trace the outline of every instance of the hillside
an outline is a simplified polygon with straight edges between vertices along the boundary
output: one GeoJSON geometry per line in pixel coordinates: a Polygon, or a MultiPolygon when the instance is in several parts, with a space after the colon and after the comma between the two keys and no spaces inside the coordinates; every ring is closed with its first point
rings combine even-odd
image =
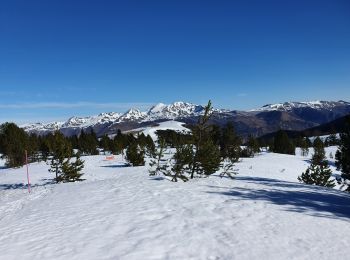
{"type": "MultiPolygon", "coordinates": [[[[301,131],[297,131],[287,130],[285,131],[290,138],[295,138],[300,136],[303,137],[308,137],[323,136],[341,132],[344,131],[345,127],[346,121],[350,119],[350,115],[346,115],[330,122],[314,127],[306,129],[301,131]]],[[[277,133],[278,132],[274,132],[261,136],[259,139],[267,141],[273,139],[277,133]]]]}
{"type": "MultiPolygon", "coordinates": [[[[125,167],[121,157],[117,156],[115,161],[106,161],[104,156],[83,157],[86,162],[85,175],[86,180],[79,183],[51,184],[52,174],[47,172],[48,166],[44,163],[37,163],[30,165],[30,171],[32,183],[32,193],[28,195],[25,184],[25,169],[4,169],[0,167],[0,250],[2,259],[201,259],[348,259],[350,200],[350,195],[337,190],[299,184],[295,178],[308,166],[308,158],[279,154],[263,153],[257,157],[245,159],[236,165],[239,173],[235,180],[213,176],[188,182],[173,183],[161,177],[149,177],[146,167],[125,167]]],[[[326,153],[335,152],[335,147],[329,147],[326,153]]]]}

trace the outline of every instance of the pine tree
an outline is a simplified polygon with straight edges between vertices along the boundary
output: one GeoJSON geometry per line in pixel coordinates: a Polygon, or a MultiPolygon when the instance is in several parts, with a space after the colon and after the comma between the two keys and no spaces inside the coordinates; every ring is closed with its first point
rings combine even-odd
{"type": "Polygon", "coordinates": [[[197,168],[197,174],[207,176],[212,174],[219,170],[220,168],[221,159],[219,146],[213,143],[213,142],[210,138],[203,143],[198,151],[197,156],[197,157],[199,164],[197,168]]]}
{"type": "Polygon", "coordinates": [[[239,158],[241,151],[240,144],[241,146],[241,139],[236,135],[233,124],[231,123],[227,123],[225,127],[222,130],[222,136],[220,142],[220,147],[221,157],[225,159],[229,158],[231,162],[237,162],[239,158]]]}
{"type": "Polygon", "coordinates": [[[2,157],[5,158],[7,167],[18,167],[24,165],[25,162],[24,158],[25,150],[28,150],[29,145],[29,138],[25,131],[17,126],[16,124],[12,123],[5,123],[0,126],[0,153],[3,153],[2,157]]]}
{"type": "Polygon", "coordinates": [[[190,178],[193,179],[195,173],[202,175],[202,174],[209,175],[213,173],[218,169],[217,161],[217,152],[219,151],[219,147],[213,143],[210,133],[211,128],[208,122],[212,113],[212,107],[210,99],[205,109],[204,115],[200,117],[197,123],[192,130],[193,141],[193,145],[194,153],[191,165],[191,174],[190,178]],[[214,159],[209,157],[214,156],[214,159]]]}
{"type": "Polygon", "coordinates": [[[84,167],[84,161],[81,160],[80,157],[79,153],[77,153],[75,158],[73,162],[70,158],[65,159],[60,167],[63,174],[57,177],[56,181],[59,182],[69,182],[82,181],[81,176],[84,174],[80,172],[82,171],[84,167]]]}
{"type": "Polygon", "coordinates": [[[345,127],[344,131],[340,134],[339,146],[335,156],[337,169],[341,171],[342,172],[341,177],[340,183],[344,186],[346,187],[346,191],[350,192],[350,116],[346,118],[345,127]]]}
{"type": "Polygon", "coordinates": [[[107,136],[106,134],[102,136],[99,143],[100,143],[100,148],[102,148],[104,152],[105,155],[107,151],[110,151],[110,137],[109,139],[108,134],[107,136]]]}
{"type": "Polygon", "coordinates": [[[185,182],[189,180],[190,179],[186,176],[191,173],[192,169],[191,165],[193,162],[194,153],[194,149],[193,145],[187,144],[189,145],[180,145],[176,147],[176,151],[172,159],[174,162],[173,166],[170,171],[165,171],[164,174],[166,176],[171,177],[171,181],[177,182],[178,178],[185,182]]]}
{"type": "Polygon", "coordinates": [[[166,146],[165,141],[162,139],[159,140],[159,145],[158,149],[156,149],[154,148],[152,153],[150,153],[151,157],[151,159],[149,165],[151,167],[149,170],[150,176],[158,175],[167,171],[167,164],[164,163],[164,153],[166,146]]]}
{"type": "Polygon", "coordinates": [[[325,155],[324,143],[322,141],[318,136],[314,141],[313,143],[314,153],[312,157],[312,163],[316,165],[319,165],[324,161],[325,155]]]}
{"type": "Polygon", "coordinates": [[[330,180],[332,173],[329,167],[328,162],[326,159],[323,144],[321,140],[316,140],[315,138],[314,147],[315,151],[311,160],[311,164],[302,175],[298,177],[298,181],[308,184],[330,187],[334,187],[335,185],[334,180],[330,180]]]}
{"type": "Polygon", "coordinates": [[[329,187],[334,187],[335,185],[334,180],[330,180],[331,174],[332,176],[332,171],[330,170],[327,162],[326,161],[321,164],[318,165],[313,163],[307,168],[305,172],[302,173],[302,175],[298,177],[298,180],[306,184],[322,186],[329,187]]]}
{"type": "Polygon", "coordinates": [[[63,134],[57,131],[53,134],[53,139],[50,145],[50,151],[52,155],[50,165],[49,171],[55,173],[55,178],[56,182],[72,182],[81,180],[82,173],[81,172],[84,166],[84,163],[77,154],[74,162],[71,161],[73,154],[72,148],[70,143],[67,138],[65,138],[63,134]]]}
{"type": "Polygon", "coordinates": [[[145,154],[145,150],[135,141],[134,141],[127,147],[126,154],[126,160],[133,166],[141,166],[145,165],[145,159],[144,161],[145,154]]]}
{"type": "Polygon", "coordinates": [[[309,150],[309,146],[307,140],[306,140],[307,138],[306,137],[302,139],[300,143],[301,153],[301,155],[305,157],[308,156],[309,150]]]}
{"type": "Polygon", "coordinates": [[[295,155],[295,147],[293,143],[288,137],[288,136],[285,131],[281,130],[277,132],[275,138],[274,137],[273,152],[275,153],[288,154],[295,155]]]}

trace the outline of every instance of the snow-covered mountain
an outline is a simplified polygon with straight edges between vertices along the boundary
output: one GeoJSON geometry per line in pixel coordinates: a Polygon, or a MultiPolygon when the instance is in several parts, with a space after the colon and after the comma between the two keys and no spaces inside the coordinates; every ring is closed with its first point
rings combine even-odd
{"type": "MultiPolygon", "coordinates": [[[[234,122],[239,133],[246,134],[262,135],[279,129],[296,130],[300,130],[326,123],[350,113],[350,103],[343,101],[314,101],[310,102],[289,102],[266,105],[260,108],[248,111],[238,111],[223,109],[215,109],[212,119],[215,124],[223,124],[229,121],[234,122]]],[[[198,116],[204,113],[204,106],[185,102],[176,102],[171,104],[166,104],[160,103],[153,106],[148,111],[141,111],[136,108],[132,108],[123,114],[114,112],[102,113],[98,115],[86,117],[72,117],[65,122],[39,123],[21,125],[25,130],[32,133],[43,134],[57,130],[61,130],[66,135],[78,134],[83,129],[93,129],[98,135],[107,134],[113,135],[118,128],[124,131],[147,126],[161,121],[174,120],[188,123],[192,123],[196,121],[198,116]]]]}
{"type": "Polygon", "coordinates": [[[267,104],[260,108],[251,110],[252,111],[290,111],[294,109],[302,108],[321,109],[330,110],[338,106],[346,105],[350,107],[350,103],[345,101],[311,101],[309,102],[288,102],[272,104],[267,104]]]}

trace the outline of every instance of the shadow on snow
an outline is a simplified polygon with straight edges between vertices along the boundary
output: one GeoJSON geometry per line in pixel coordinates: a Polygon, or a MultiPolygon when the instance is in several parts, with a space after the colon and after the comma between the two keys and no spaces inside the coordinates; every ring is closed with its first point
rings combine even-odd
{"type": "MultiPolygon", "coordinates": [[[[350,194],[333,189],[284,181],[274,179],[255,177],[240,177],[236,176],[236,181],[256,184],[260,186],[258,189],[237,187],[228,189],[225,191],[209,191],[207,193],[231,196],[235,200],[240,200],[265,201],[273,204],[285,206],[284,210],[295,212],[303,213],[314,216],[332,218],[350,218],[350,194]],[[261,188],[261,184],[266,187],[261,188]]],[[[215,189],[218,187],[212,186],[207,186],[215,189]]]]}
{"type": "MultiPolygon", "coordinates": [[[[27,189],[27,184],[23,183],[13,183],[11,184],[0,184],[0,191],[3,190],[8,190],[23,189],[27,189]]],[[[50,179],[41,179],[46,181],[43,183],[35,184],[31,184],[31,188],[40,187],[41,187],[52,184],[56,184],[56,182],[54,180],[50,179]]]]}
{"type": "Polygon", "coordinates": [[[120,168],[131,167],[131,165],[127,164],[113,164],[109,165],[103,165],[99,167],[110,168],[120,168]]]}

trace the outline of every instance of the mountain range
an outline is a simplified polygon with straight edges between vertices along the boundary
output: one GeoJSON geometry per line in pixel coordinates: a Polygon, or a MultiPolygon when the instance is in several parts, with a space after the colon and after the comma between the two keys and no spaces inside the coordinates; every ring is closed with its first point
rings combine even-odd
{"type": "MultiPolygon", "coordinates": [[[[238,134],[245,135],[252,134],[256,136],[260,136],[281,129],[298,131],[324,124],[341,117],[350,114],[350,102],[342,101],[313,101],[311,102],[289,102],[274,104],[269,104],[257,109],[246,111],[223,109],[214,109],[211,119],[211,123],[222,125],[228,122],[233,122],[238,134]]],[[[204,112],[205,106],[182,102],[176,102],[168,105],[161,103],[154,105],[147,111],[141,111],[136,108],[132,108],[124,113],[109,112],[93,116],[83,117],[72,117],[64,122],[38,123],[22,125],[21,127],[30,133],[43,134],[59,130],[64,134],[68,136],[80,133],[81,130],[87,131],[94,130],[98,136],[105,134],[111,135],[116,133],[118,129],[125,131],[147,126],[154,125],[164,121],[174,120],[190,124],[194,124],[204,112]]]]}

